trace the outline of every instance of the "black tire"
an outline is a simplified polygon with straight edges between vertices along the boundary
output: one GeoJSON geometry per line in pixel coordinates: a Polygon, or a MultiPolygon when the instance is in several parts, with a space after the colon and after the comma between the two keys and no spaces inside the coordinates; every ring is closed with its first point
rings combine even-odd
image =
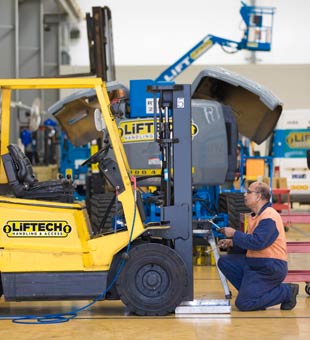
{"type": "Polygon", "coordinates": [[[310,283],[306,283],[305,290],[305,291],[309,296],[310,294],[310,283]]]}
{"type": "Polygon", "coordinates": [[[114,197],[114,193],[112,192],[105,193],[93,194],[89,201],[89,212],[92,229],[95,234],[101,233],[108,232],[112,230],[112,219],[115,214],[121,214],[122,212],[121,203],[118,203],[119,210],[116,213],[116,205],[112,201],[114,197]],[[104,225],[102,225],[103,220],[111,203],[113,203],[108,214],[106,219],[104,225]]]}
{"type": "Polygon", "coordinates": [[[180,256],[172,249],[161,244],[153,243],[148,243],[135,246],[130,250],[128,259],[117,281],[117,290],[123,303],[128,307],[129,311],[135,314],[152,316],[161,315],[166,315],[173,312],[177,306],[181,303],[185,295],[189,280],[185,264],[180,256]]]}
{"type": "Polygon", "coordinates": [[[228,223],[229,223],[229,227],[232,227],[236,229],[239,229],[240,225],[240,214],[243,213],[249,213],[250,209],[245,206],[244,201],[244,194],[239,192],[232,192],[228,193],[223,193],[220,195],[219,202],[219,211],[227,213],[229,218],[228,223]]]}

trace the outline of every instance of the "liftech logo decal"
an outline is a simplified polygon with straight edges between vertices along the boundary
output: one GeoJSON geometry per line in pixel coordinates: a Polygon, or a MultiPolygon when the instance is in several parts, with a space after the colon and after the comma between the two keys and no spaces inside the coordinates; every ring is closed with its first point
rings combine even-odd
{"type": "Polygon", "coordinates": [[[310,148],[310,133],[309,131],[297,132],[292,132],[294,131],[290,132],[286,138],[286,142],[290,148],[297,149],[303,149],[310,148]]]}
{"type": "MultiPolygon", "coordinates": [[[[154,141],[154,119],[140,119],[138,120],[127,120],[119,122],[119,130],[121,138],[122,143],[128,143],[141,142],[154,141]]],[[[193,137],[197,135],[198,131],[198,126],[194,123],[192,123],[191,131],[193,137]]],[[[181,101],[179,104],[182,105],[181,101]]]]}
{"type": "Polygon", "coordinates": [[[71,232],[72,228],[67,221],[35,221],[16,220],[12,221],[7,221],[3,227],[3,231],[7,237],[32,237],[63,238],[68,236],[71,232]]]}

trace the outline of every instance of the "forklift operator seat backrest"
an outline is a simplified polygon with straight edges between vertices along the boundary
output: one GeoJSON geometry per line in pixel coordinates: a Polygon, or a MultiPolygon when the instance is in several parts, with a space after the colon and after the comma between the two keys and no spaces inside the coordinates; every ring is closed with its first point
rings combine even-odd
{"type": "Polygon", "coordinates": [[[33,171],[32,165],[29,159],[20,149],[16,144],[10,144],[8,147],[9,152],[16,167],[16,174],[20,183],[22,183],[27,184],[31,186],[32,185],[38,181],[35,177],[33,171]]]}
{"type": "Polygon", "coordinates": [[[16,144],[10,144],[8,147],[9,153],[1,155],[4,168],[8,179],[8,183],[14,195],[19,198],[44,200],[71,203],[74,201],[72,180],[68,179],[59,179],[55,180],[53,179],[45,181],[40,181],[36,178],[30,161],[28,158],[16,144]]]}

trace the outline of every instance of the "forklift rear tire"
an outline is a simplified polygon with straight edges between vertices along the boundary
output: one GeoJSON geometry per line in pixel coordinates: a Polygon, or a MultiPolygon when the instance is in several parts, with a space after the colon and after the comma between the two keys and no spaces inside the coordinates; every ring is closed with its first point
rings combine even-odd
{"type": "Polygon", "coordinates": [[[176,307],[181,303],[185,295],[186,289],[189,283],[188,275],[185,264],[182,259],[173,249],[158,243],[146,243],[133,247],[129,253],[129,258],[124,267],[117,281],[117,290],[122,301],[132,313],[139,315],[146,315],[150,316],[165,315],[174,312],[176,307]]]}

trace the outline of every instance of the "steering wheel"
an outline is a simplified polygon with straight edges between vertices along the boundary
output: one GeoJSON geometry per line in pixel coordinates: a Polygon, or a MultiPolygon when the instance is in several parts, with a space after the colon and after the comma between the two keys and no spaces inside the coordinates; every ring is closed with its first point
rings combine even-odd
{"type": "Polygon", "coordinates": [[[105,157],[109,149],[110,145],[108,144],[99,150],[94,154],[82,163],[81,166],[83,166],[87,164],[92,164],[96,163],[100,161],[100,159],[105,157]]]}

